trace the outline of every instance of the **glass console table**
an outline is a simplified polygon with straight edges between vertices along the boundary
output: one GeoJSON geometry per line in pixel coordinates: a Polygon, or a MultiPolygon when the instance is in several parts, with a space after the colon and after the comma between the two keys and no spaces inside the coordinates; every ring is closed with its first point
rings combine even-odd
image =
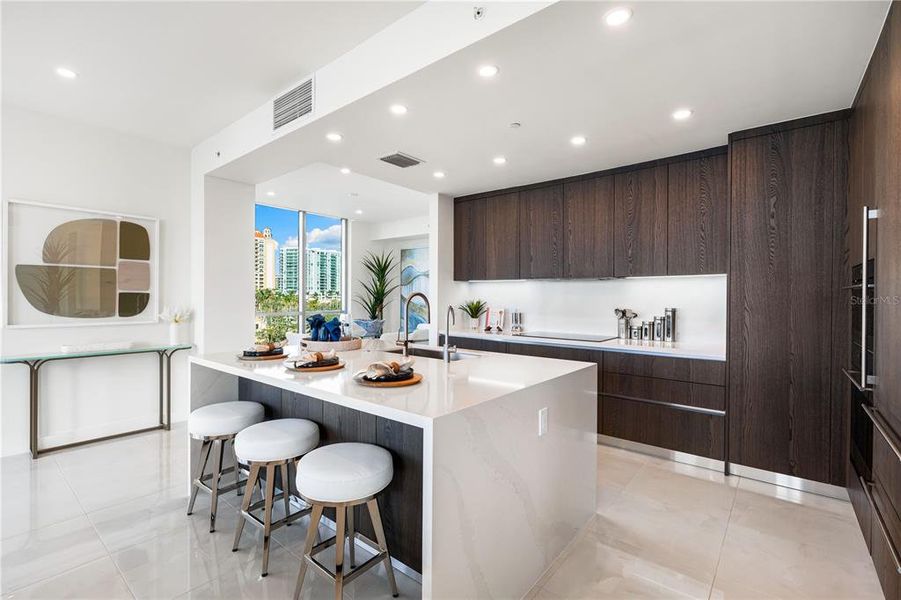
{"type": "Polygon", "coordinates": [[[175,352],[192,348],[191,344],[174,345],[138,346],[125,349],[76,352],[52,352],[40,354],[0,357],[0,364],[24,364],[29,368],[30,434],[30,450],[33,458],[46,453],[91,443],[160,429],[168,430],[171,426],[171,357],[175,352]],[[39,370],[45,364],[53,361],[139,354],[156,353],[159,358],[159,424],[155,426],[47,448],[38,448],[39,370]]]}

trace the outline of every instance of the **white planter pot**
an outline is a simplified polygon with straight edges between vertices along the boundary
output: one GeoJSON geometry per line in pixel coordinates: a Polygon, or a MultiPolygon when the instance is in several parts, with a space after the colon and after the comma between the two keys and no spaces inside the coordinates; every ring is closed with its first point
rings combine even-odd
{"type": "Polygon", "coordinates": [[[189,333],[189,328],[187,323],[169,323],[169,341],[170,345],[180,345],[188,343],[187,340],[189,333]]]}

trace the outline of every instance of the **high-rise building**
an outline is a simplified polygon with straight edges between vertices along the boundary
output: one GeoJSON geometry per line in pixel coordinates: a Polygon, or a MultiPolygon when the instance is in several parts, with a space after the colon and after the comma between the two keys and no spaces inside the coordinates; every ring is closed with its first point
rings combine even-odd
{"type": "Polygon", "coordinates": [[[279,253],[279,290],[283,292],[292,293],[297,293],[299,289],[299,248],[295,245],[280,248],[279,253]]]}
{"type": "Polygon", "coordinates": [[[341,250],[308,248],[305,256],[306,270],[305,275],[306,279],[305,290],[308,295],[317,294],[321,297],[334,297],[339,295],[341,291],[341,250]]]}
{"type": "Polygon", "coordinates": [[[276,289],[276,257],[278,246],[278,242],[272,238],[271,228],[267,227],[262,231],[254,231],[254,269],[255,289],[276,289]]]}

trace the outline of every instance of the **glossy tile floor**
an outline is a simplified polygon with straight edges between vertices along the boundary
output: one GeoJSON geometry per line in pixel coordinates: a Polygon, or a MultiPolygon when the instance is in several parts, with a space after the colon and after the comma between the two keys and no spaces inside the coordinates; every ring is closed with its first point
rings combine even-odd
{"type": "Polygon", "coordinates": [[[600,445],[598,513],[593,522],[534,588],[531,597],[550,600],[564,598],[818,598],[866,599],[882,597],[877,577],[849,503],[736,477],[600,445]]]}
{"type": "MultiPolygon", "coordinates": [[[[245,526],[240,552],[231,552],[238,501],[234,492],[225,495],[219,509],[216,533],[208,533],[208,495],[200,493],[192,517],[185,516],[188,496],[187,434],[184,423],[174,426],[172,432],[154,432],[53,454],[33,461],[25,455],[3,459],[0,469],[2,496],[0,507],[0,587],[4,598],[290,598],[293,594],[308,518],[273,533],[268,577],[260,577],[261,535],[256,527],[245,526]]],[[[344,589],[346,599],[391,598],[382,566],[366,573],[344,589]]],[[[334,598],[332,583],[324,577],[308,570],[303,598],[334,598]]],[[[422,593],[417,582],[396,572],[401,597],[418,599],[422,593]]],[[[332,552],[319,555],[328,566],[335,564],[332,552]]],[[[365,552],[357,551],[358,564],[368,557],[365,552]]],[[[323,526],[323,535],[331,536],[323,526]]]]}
{"type": "MultiPolygon", "coordinates": [[[[260,536],[256,528],[246,527],[240,552],[231,553],[237,499],[233,491],[224,497],[216,533],[208,534],[206,495],[200,494],[193,517],[184,515],[187,499],[187,437],[183,423],[168,433],[156,432],[59,453],[33,461],[25,456],[4,459],[1,464],[2,502],[0,506],[0,588],[4,598],[289,598],[293,591],[307,519],[275,532],[268,578],[259,577],[260,536]]],[[[599,514],[530,594],[534,598],[882,598],[878,582],[849,504],[621,450],[599,446],[599,514]]],[[[346,588],[347,599],[390,598],[382,568],[366,574],[346,588]]],[[[304,598],[332,598],[331,583],[309,571],[304,598]]],[[[416,581],[397,573],[402,598],[419,598],[420,588],[416,581]]]]}

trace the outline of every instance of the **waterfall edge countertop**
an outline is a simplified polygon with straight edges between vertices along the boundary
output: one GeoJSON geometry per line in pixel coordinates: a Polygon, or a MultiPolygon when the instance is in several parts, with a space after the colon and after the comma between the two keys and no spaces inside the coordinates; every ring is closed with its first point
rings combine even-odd
{"type": "Polygon", "coordinates": [[[449,363],[440,359],[415,357],[414,370],[424,376],[421,382],[411,386],[391,388],[366,387],[353,380],[353,374],[376,361],[398,359],[400,355],[379,350],[357,350],[339,353],[339,358],[346,362],[344,369],[314,373],[301,373],[286,368],[282,360],[258,361],[241,361],[233,352],[190,356],[191,363],[252,380],[412,425],[423,426],[433,420],[581,370],[597,368],[595,364],[590,363],[465,350],[463,354],[473,356],[449,363]]]}
{"type": "MultiPolygon", "coordinates": [[[[531,337],[506,333],[494,333],[466,330],[451,330],[450,337],[463,337],[493,341],[537,345],[541,345],[606,351],[610,351],[677,358],[707,360],[726,362],[726,344],[711,342],[685,342],[641,341],[616,338],[600,342],[531,337]]],[[[441,334],[446,333],[442,329],[441,334]]]]}

